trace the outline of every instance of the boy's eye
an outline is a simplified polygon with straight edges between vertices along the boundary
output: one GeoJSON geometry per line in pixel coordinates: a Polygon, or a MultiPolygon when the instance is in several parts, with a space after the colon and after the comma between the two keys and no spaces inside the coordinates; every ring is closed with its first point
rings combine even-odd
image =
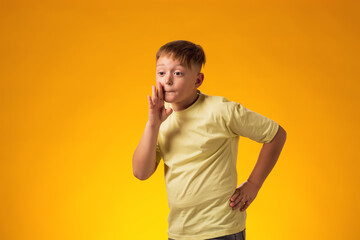
{"type": "MultiPolygon", "coordinates": [[[[175,72],[174,74],[178,76],[180,76],[184,74],[181,72],[175,72]]],[[[158,72],[159,75],[162,76],[166,73],[163,72],[162,71],[158,72]]]]}

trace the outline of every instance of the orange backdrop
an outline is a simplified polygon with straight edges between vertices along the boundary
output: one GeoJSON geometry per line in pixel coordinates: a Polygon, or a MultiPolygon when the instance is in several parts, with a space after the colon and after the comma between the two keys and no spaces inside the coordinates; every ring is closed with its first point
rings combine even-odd
{"type": "MultiPolygon", "coordinates": [[[[168,209],[162,164],[151,178],[145,181],[137,180],[132,174],[132,154],[139,141],[147,119],[147,95],[151,93],[151,85],[155,83],[155,54],[159,47],[167,42],[180,39],[192,41],[203,46],[208,59],[204,69],[205,79],[199,90],[207,94],[224,96],[276,121],[288,132],[287,140],[277,164],[266,180],[256,199],[248,208],[247,239],[293,239],[354,239],[358,237],[359,195],[359,100],[359,5],[358,1],[236,1],[195,0],[171,1],[42,1],[4,0],[0,5],[0,226],[0,240],[45,240],[167,239],[167,219],[168,209]]],[[[239,184],[246,180],[255,164],[262,145],[244,138],[240,140],[238,166],[239,184]]]]}

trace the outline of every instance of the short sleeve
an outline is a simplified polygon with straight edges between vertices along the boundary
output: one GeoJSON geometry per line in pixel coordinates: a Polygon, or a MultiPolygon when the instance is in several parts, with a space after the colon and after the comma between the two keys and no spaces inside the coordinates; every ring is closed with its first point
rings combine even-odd
{"type": "Polygon", "coordinates": [[[278,123],[262,115],[244,107],[241,103],[234,103],[230,108],[230,119],[228,124],[228,128],[231,134],[246,137],[255,141],[259,143],[268,143],[272,141],[277,132],[279,127],[278,123]]]}
{"type": "Polygon", "coordinates": [[[156,148],[156,164],[158,165],[161,159],[161,153],[159,145],[157,143],[156,148]]]}

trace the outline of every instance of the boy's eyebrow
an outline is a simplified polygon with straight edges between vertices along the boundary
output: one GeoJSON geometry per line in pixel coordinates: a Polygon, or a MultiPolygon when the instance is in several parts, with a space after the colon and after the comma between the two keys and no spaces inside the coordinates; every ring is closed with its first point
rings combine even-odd
{"type": "MultiPolygon", "coordinates": [[[[178,64],[174,66],[180,66],[185,67],[185,66],[181,64],[178,64]]],[[[157,64],[159,65],[155,65],[157,66],[166,65],[164,64],[157,64]]]]}

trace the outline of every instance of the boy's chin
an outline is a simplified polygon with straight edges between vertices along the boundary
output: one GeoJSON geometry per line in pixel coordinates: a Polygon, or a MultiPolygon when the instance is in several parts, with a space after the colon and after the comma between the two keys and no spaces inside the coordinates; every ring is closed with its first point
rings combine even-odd
{"type": "Polygon", "coordinates": [[[166,98],[165,96],[164,100],[165,102],[170,103],[174,103],[174,99],[170,98],[166,98]]]}
{"type": "Polygon", "coordinates": [[[175,101],[175,98],[171,96],[165,96],[164,99],[165,102],[172,103],[175,101]]]}

